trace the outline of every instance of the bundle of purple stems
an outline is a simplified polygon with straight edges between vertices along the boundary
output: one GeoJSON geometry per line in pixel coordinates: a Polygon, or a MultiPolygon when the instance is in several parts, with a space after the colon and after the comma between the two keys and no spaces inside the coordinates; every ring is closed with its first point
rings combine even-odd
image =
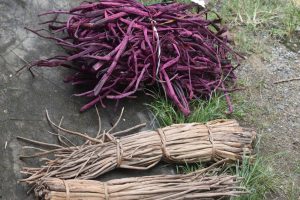
{"type": "Polygon", "coordinates": [[[80,111],[84,111],[99,103],[104,106],[103,100],[108,99],[121,100],[119,99],[134,97],[137,91],[158,86],[163,89],[168,98],[187,116],[190,112],[189,102],[194,99],[208,99],[213,92],[223,92],[229,107],[229,114],[234,110],[228,93],[236,89],[236,77],[234,72],[235,68],[231,62],[231,58],[238,59],[239,55],[230,48],[227,37],[223,35],[227,30],[221,24],[221,18],[214,12],[215,19],[208,19],[207,15],[213,12],[203,10],[197,13],[191,11],[194,4],[171,3],[157,4],[146,6],[134,0],[102,0],[97,2],[84,2],[80,5],[68,11],[51,11],[40,15],[53,15],[54,18],[43,23],[48,25],[51,33],[46,35],[40,32],[46,29],[34,30],[29,30],[42,37],[53,41],[59,46],[66,50],[66,54],[56,56],[31,63],[29,67],[65,67],[74,70],[73,74],[65,78],[64,82],[69,82],[75,85],[86,85],[88,91],[74,95],[87,97],[92,100],[82,107],[80,111]],[[59,20],[60,15],[68,15],[66,22],[59,20]]]}

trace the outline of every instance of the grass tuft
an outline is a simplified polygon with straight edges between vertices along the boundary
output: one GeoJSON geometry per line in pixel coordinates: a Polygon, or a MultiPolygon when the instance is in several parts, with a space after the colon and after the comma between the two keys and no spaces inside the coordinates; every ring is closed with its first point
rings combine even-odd
{"type": "Polygon", "coordinates": [[[300,175],[300,160],[297,160],[296,162],[296,166],[295,170],[294,170],[296,174],[300,175]]]}
{"type": "Polygon", "coordinates": [[[199,122],[204,123],[212,120],[219,119],[226,119],[231,118],[240,119],[245,116],[245,111],[246,107],[243,102],[242,98],[236,95],[233,96],[234,112],[228,116],[227,112],[228,106],[224,97],[224,96],[216,94],[213,95],[210,100],[206,101],[207,100],[193,100],[190,105],[192,112],[188,117],[185,117],[166,97],[159,93],[154,94],[154,99],[151,104],[147,104],[155,119],[156,119],[160,126],[167,126],[176,123],[184,123],[199,122]]]}
{"type": "Polygon", "coordinates": [[[211,2],[210,8],[218,11],[224,20],[224,23],[228,25],[232,33],[237,33],[232,35],[239,50],[245,53],[260,53],[264,52],[263,45],[257,41],[264,39],[283,41],[284,39],[292,37],[300,23],[300,6],[298,2],[300,0],[238,0],[222,1],[216,0],[211,2]]]}
{"type": "Polygon", "coordinates": [[[300,188],[298,184],[292,181],[288,183],[286,192],[286,196],[288,200],[299,200],[300,196],[300,188]]]}
{"type": "MultiPolygon", "coordinates": [[[[219,173],[226,174],[236,175],[243,178],[241,182],[241,186],[246,188],[249,192],[249,194],[242,195],[242,196],[230,198],[233,200],[261,200],[265,199],[266,195],[277,190],[278,188],[278,184],[279,180],[277,175],[273,170],[270,163],[271,159],[265,158],[258,156],[254,161],[246,157],[244,158],[242,163],[238,162],[232,164],[228,166],[228,165],[223,169],[219,170],[219,173]]],[[[180,165],[176,166],[178,173],[189,173],[203,168],[203,165],[199,164],[195,164],[191,165],[188,164],[184,165],[180,165]]],[[[292,197],[296,196],[297,192],[295,192],[296,188],[294,185],[291,185],[288,195],[292,197]]]]}
{"type": "Polygon", "coordinates": [[[186,163],[185,165],[176,165],[176,172],[179,174],[187,174],[193,172],[197,170],[203,169],[206,167],[200,162],[198,163],[190,164],[186,163]]]}
{"type": "Polygon", "coordinates": [[[236,174],[238,176],[243,177],[241,184],[241,186],[244,186],[250,193],[239,197],[232,198],[235,200],[261,200],[265,198],[268,193],[273,192],[277,189],[278,185],[278,177],[275,172],[272,168],[270,163],[270,159],[265,158],[261,157],[257,157],[254,163],[248,158],[244,158],[242,163],[237,162],[234,166],[230,167],[225,170],[232,174],[236,174]]]}

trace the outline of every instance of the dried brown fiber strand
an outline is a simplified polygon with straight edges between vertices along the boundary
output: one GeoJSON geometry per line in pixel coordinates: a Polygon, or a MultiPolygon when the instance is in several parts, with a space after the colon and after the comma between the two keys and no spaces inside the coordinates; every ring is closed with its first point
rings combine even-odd
{"type": "Polygon", "coordinates": [[[40,182],[35,189],[35,193],[38,198],[44,200],[121,200],[165,200],[200,199],[204,200],[215,199],[219,199],[223,197],[236,196],[247,193],[244,188],[239,186],[239,178],[234,176],[225,175],[215,176],[209,176],[196,172],[193,173],[184,175],[161,175],[138,177],[118,179],[112,180],[107,182],[103,182],[91,180],[81,180],[77,179],[73,180],[64,180],[56,178],[47,178],[40,182]]]}
{"type": "Polygon", "coordinates": [[[146,170],[152,167],[162,160],[171,163],[189,163],[217,161],[227,158],[233,160],[242,159],[243,156],[251,156],[253,151],[252,144],[256,134],[253,130],[241,127],[236,120],[216,120],[204,124],[198,123],[176,124],[159,129],[156,131],[145,131],[133,134],[120,138],[116,138],[111,135],[112,140],[99,143],[94,143],[91,141],[81,146],[71,147],[63,147],[52,149],[48,152],[42,152],[36,155],[46,156],[49,152],[54,154],[54,159],[48,160],[40,168],[23,168],[22,172],[30,177],[20,180],[29,183],[35,183],[39,180],[51,177],[66,179],[78,178],[79,179],[93,179],[107,172],[117,168],[123,168],[139,170],[146,170]]]}

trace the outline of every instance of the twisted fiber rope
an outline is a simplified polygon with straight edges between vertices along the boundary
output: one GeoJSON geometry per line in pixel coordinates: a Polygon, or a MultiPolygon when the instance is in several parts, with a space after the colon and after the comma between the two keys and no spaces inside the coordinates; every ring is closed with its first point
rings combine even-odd
{"type": "Polygon", "coordinates": [[[210,143],[211,141],[212,149],[211,160],[215,160],[216,150],[214,143],[214,139],[212,133],[212,132],[209,125],[207,124],[204,125],[206,126],[208,130],[208,135],[210,143]]]}
{"type": "Polygon", "coordinates": [[[161,147],[163,154],[167,159],[172,160],[172,158],[168,150],[167,151],[166,138],[164,131],[160,128],[156,130],[158,131],[157,132],[160,138],[161,142],[161,147]]]}
{"type": "Polygon", "coordinates": [[[109,200],[109,196],[108,187],[106,182],[104,182],[103,185],[105,193],[105,200],[109,200]]]}
{"type": "MultiPolygon", "coordinates": [[[[70,190],[68,184],[65,180],[62,179],[62,181],[65,187],[66,191],[66,200],[70,200],[70,190]]],[[[109,196],[108,187],[106,182],[103,182],[104,191],[105,195],[105,200],[109,200],[109,196]]]]}
{"type": "Polygon", "coordinates": [[[66,193],[66,200],[70,200],[70,192],[69,187],[66,181],[62,179],[63,184],[65,185],[66,193]]]}
{"type": "Polygon", "coordinates": [[[117,160],[117,167],[120,167],[123,159],[123,150],[122,145],[119,139],[117,139],[116,142],[117,160]]]}

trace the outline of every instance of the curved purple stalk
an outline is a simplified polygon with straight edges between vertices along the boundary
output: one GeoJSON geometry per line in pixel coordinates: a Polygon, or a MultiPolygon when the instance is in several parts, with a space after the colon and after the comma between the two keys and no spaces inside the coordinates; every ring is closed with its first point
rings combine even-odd
{"type": "Polygon", "coordinates": [[[79,110],[83,111],[98,103],[103,104],[103,99],[116,99],[131,98],[138,91],[144,88],[159,85],[165,92],[171,101],[186,115],[190,114],[189,100],[209,97],[213,91],[223,92],[228,104],[230,114],[233,109],[228,92],[236,90],[236,77],[234,71],[235,67],[231,63],[230,57],[239,55],[228,46],[228,40],[221,35],[227,30],[220,24],[221,18],[217,15],[216,19],[210,20],[206,17],[208,11],[204,11],[198,14],[192,14],[189,10],[193,4],[170,3],[166,4],[157,4],[149,6],[145,6],[135,0],[103,0],[95,2],[86,2],[68,11],[50,11],[40,15],[56,15],[51,19],[46,20],[40,25],[48,25],[51,33],[42,34],[38,31],[27,29],[41,37],[53,41],[59,46],[67,50],[64,56],[60,55],[34,62],[29,66],[50,67],[63,67],[70,68],[75,71],[73,75],[67,77],[65,81],[75,85],[86,85],[91,89],[76,95],[93,99],[79,110]],[[59,19],[61,15],[70,15],[66,21],[59,19]],[[214,31],[209,29],[214,26],[214,31]]]}

